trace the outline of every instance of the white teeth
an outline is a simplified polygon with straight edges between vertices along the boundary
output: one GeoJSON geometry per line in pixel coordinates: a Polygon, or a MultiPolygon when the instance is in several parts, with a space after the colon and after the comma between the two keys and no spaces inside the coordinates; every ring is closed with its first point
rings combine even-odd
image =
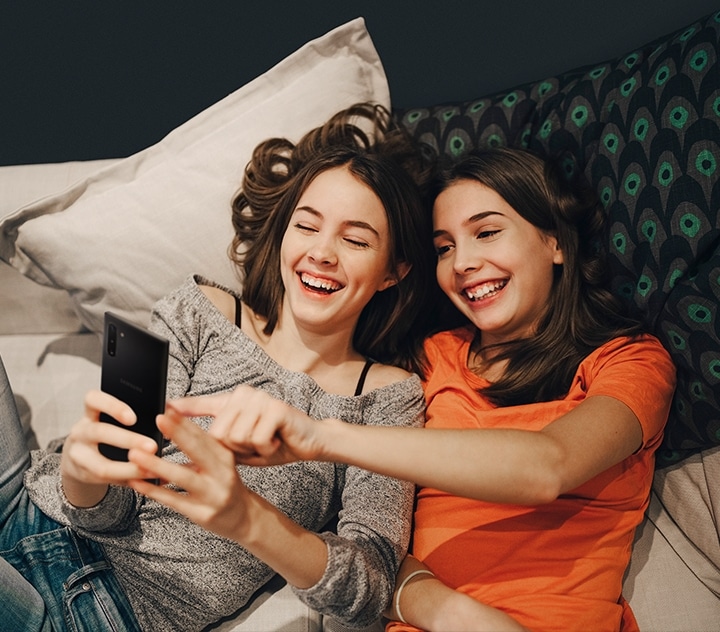
{"type": "Polygon", "coordinates": [[[301,280],[304,284],[308,286],[316,289],[320,289],[324,291],[331,292],[339,290],[342,286],[338,284],[325,280],[318,279],[314,277],[307,275],[301,275],[301,280]]]}
{"type": "Polygon", "coordinates": [[[476,301],[487,297],[494,294],[500,290],[506,285],[507,281],[497,281],[483,284],[469,290],[465,290],[465,293],[469,300],[476,301]]]}

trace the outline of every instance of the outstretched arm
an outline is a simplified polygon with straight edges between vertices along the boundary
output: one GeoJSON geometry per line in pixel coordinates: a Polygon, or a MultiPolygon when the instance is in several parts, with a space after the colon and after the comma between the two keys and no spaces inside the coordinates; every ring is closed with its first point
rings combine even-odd
{"type": "Polygon", "coordinates": [[[305,459],[342,462],[458,495],[490,501],[532,505],[550,502],[559,495],[576,487],[634,452],[641,445],[642,433],[638,419],[626,405],[610,396],[591,397],[540,431],[505,429],[447,430],[356,426],[334,419],[314,421],[289,406],[249,387],[241,387],[231,394],[176,400],[171,407],[184,415],[212,415],[216,418],[210,432],[236,453],[238,461],[253,465],[265,465],[305,459]]]}
{"type": "Polygon", "coordinates": [[[392,476],[408,479],[420,485],[437,488],[461,496],[493,502],[534,505],[550,502],[559,495],[573,489],[631,454],[640,447],[642,439],[641,425],[633,412],[623,403],[610,397],[591,397],[540,431],[505,429],[441,430],[429,429],[389,429],[348,427],[331,420],[327,421],[319,458],[347,462],[392,476]]]}

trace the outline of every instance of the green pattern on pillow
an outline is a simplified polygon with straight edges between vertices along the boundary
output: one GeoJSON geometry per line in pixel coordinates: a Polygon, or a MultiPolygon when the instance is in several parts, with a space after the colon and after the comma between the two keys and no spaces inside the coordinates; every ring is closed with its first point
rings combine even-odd
{"type": "Polygon", "coordinates": [[[473,148],[501,145],[525,147],[544,155],[564,153],[568,170],[581,169],[597,190],[610,218],[609,248],[614,290],[642,311],[678,367],[678,386],[658,463],[663,464],[680,460],[693,452],[720,444],[720,216],[720,53],[720,12],[614,60],[578,69],[472,101],[426,108],[398,110],[394,114],[415,138],[431,146],[443,160],[451,160],[473,148]]]}

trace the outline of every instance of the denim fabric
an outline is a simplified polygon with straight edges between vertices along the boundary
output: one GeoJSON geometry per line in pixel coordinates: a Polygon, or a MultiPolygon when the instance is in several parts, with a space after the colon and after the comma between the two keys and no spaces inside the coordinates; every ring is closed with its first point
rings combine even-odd
{"type": "Polygon", "coordinates": [[[2,629],[8,632],[52,632],[53,629],[48,617],[43,599],[31,584],[11,565],[4,559],[0,557],[0,620],[2,624],[2,629]]]}
{"type": "Polygon", "coordinates": [[[0,525],[4,524],[7,519],[15,510],[23,488],[23,476],[30,464],[30,456],[20,422],[15,402],[4,367],[0,358],[0,525]]]}
{"type": "Polygon", "coordinates": [[[32,502],[22,484],[23,475],[29,466],[29,455],[7,376],[0,359],[0,556],[4,560],[0,565],[0,627],[4,630],[50,630],[49,619],[55,631],[90,632],[108,631],[139,632],[140,628],[124,591],[105,556],[100,544],[81,537],[71,529],[63,526],[43,514],[32,502]]]}

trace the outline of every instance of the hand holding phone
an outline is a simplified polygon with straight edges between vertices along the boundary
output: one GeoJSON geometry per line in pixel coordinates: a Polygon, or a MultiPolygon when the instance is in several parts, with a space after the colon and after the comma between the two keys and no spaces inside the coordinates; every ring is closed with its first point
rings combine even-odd
{"type": "MultiPolygon", "coordinates": [[[[111,423],[153,438],[158,445],[158,456],[162,450],[164,438],[156,425],[156,415],[163,413],[165,408],[169,345],[167,340],[111,312],[106,312],[104,320],[104,336],[102,360],[101,390],[112,395],[129,405],[137,416],[136,424],[127,427],[103,412],[100,416],[100,421],[111,423]]],[[[99,451],[108,458],[120,461],[127,461],[127,449],[100,443],[99,451]]]]}

